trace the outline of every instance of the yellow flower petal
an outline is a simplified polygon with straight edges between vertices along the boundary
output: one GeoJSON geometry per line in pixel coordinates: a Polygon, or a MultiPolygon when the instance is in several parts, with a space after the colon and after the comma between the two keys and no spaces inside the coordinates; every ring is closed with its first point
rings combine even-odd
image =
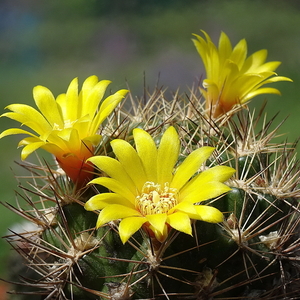
{"type": "Polygon", "coordinates": [[[33,152],[45,145],[45,142],[37,142],[29,144],[22,149],[21,155],[21,159],[24,160],[33,152]]]}
{"type": "Polygon", "coordinates": [[[193,186],[196,187],[200,185],[211,181],[215,181],[224,182],[231,178],[233,174],[234,174],[236,170],[230,167],[226,166],[214,166],[214,167],[207,169],[199,174],[190,181],[184,188],[187,189],[193,189],[193,186]]]}
{"type": "Polygon", "coordinates": [[[66,152],[62,151],[62,148],[58,147],[57,144],[47,143],[45,143],[43,147],[42,145],[42,149],[43,149],[48,152],[53,154],[54,156],[58,158],[59,156],[63,156],[65,153],[66,152]]]}
{"type": "Polygon", "coordinates": [[[129,91],[123,89],[108,97],[103,101],[100,107],[99,111],[94,118],[91,124],[90,131],[94,134],[102,123],[111,113],[115,108],[121,101],[125,97],[128,92],[129,91]]]}
{"type": "MultiPolygon", "coordinates": [[[[94,88],[99,82],[99,80],[97,76],[96,75],[92,75],[85,79],[82,85],[82,88],[79,95],[79,107],[81,107],[82,114],[80,115],[83,116],[84,116],[89,113],[86,111],[90,110],[88,108],[89,106],[84,99],[88,99],[89,96],[91,92],[94,88]]],[[[104,94],[107,87],[111,82],[107,80],[103,80],[103,82],[107,82],[107,84],[104,84],[105,86],[102,97],[100,97],[99,101],[100,101],[104,94]]],[[[92,105],[91,105],[92,107],[94,106],[92,105]]]]}
{"type": "Polygon", "coordinates": [[[166,221],[167,217],[167,215],[165,214],[154,214],[152,215],[146,215],[146,218],[153,227],[154,228],[161,234],[163,234],[166,221]]]}
{"type": "Polygon", "coordinates": [[[80,116],[78,112],[78,109],[80,109],[78,101],[78,78],[74,78],[71,82],[69,86],[65,95],[65,102],[66,108],[64,112],[64,118],[65,120],[69,120],[71,122],[76,121],[80,116]]]}
{"type": "Polygon", "coordinates": [[[189,216],[186,214],[181,212],[177,212],[170,215],[168,215],[167,223],[173,228],[179,231],[183,232],[187,234],[192,235],[191,221],[189,216]]]}
{"type": "Polygon", "coordinates": [[[292,82],[294,81],[289,78],[284,76],[276,76],[271,78],[270,78],[265,81],[264,83],[270,83],[282,81],[287,81],[292,82]]]}
{"type": "Polygon", "coordinates": [[[180,191],[179,202],[183,201],[188,201],[192,203],[196,203],[217,197],[231,190],[228,186],[220,182],[216,181],[214,182],[206,182],[202,184],[201,183],[197,184],[194,184],[188,187],[183,189],[180,191]]]}
{"type": "Polygon", "coordinates": [[[194,219],[203,221],[211,223],[218,223],[223,221],[224,217],[222,213],[217,209],[213,207],[205,205],[195,205],[195,208],[197,212],[197,215],[190,215],[190,217],[194,219]]]}
{"type": "Polygon", "coordinates": [[[36,86],[33,90],[33,96],[36,103],[36,104],[41,112],[47,120],[51,125],[52,126],[57,126],[57,125],[61,128],[65,127],[64,126],[64,122],[61,115],[54,97],[50,90],[42,86],[36,86]]]}
{"type": "Polygon", "coordinates": [[[277,61],[270,61],[272,62],[268,62],[254,68],[252,67],[250,71],[247,72],[250,73],[254,72],[258,73],[271,72],[274,74],[272,75],[278,75],[274,72],[281,64],[281,62],[277,61]]]}
{"type": "Polygon", "coordinates": [[[173,213],[175,211],[180,211],[184,213],[192,215],[197,213],[195,209],[195,205],[191,202],[185,201],[181,201],[183,202],[178,203],[174,208],[169,211],[169,214],[173,213]]]}
{"type": "Polygon", "coordinates": [[[242,68],[241,69],[241,73],[251,72],[259,67],[263,66],[265,61],[266,61],[267,55],[267,51],[266,49],[262,49],[262,50],[257,51],[248,57],[245,62],[242,68]]]}
{"type": "Polygon", "coordinates": [[[17,104],[13,104],[8,106],[5,108],[9,109],[14,112],[3,113],[2,117],[4,116],[12,119],[19,122],[23,125],[25,125],[33,130],[39,134],[41,134],[44,132],[48,132],[52,130],[51,126],[43,116],[43,115],[33,108],[27,105],[17,104]]]}
{"type": "MultiPolygon", "coordinates": [[[[27,145],[33,143],[41,142],[41,141],[38,137],[34,136],[29,136],[31,137],[27,137],[23,139],[19,142],[18,147],[26,146],[27,145]]],[[[43,143],[45,143],[44,141],[43,143]]]]}
{"type": "Polygon", "coordinates": [[[238,69],[241,69],[245,61],[247,54],[247,44],[245,38],[238,42],[238,43],[234,48],[229,58],[229,60],[233,61],[238,67],[238,69]]]}
{"type": "Polygon", "coordinates": [[[142,162],[146,175],[148,181],[158,182],[157,181],[157,163],[156,165],[157,157],[157,150],[156,145],[152,137],[145,131],[141,129],[137,128],[133,130],[133,134],[135,142],[136,149],[139,156],[142,162]]]}
{"type": "MultiPolygon", "coordinates": [[[[72,128],[68,129],[67,129],[60,131],[60,133],[58,135],[68,142],[69,145],[73,145],[71,146],[75,148],[73,149],[81,149],[81,148],[83,144],[81,139],[80,138],[78,131],[72,128]],[[61,133],[65,131],[71,131],[66,139],[61,136],[61,133]]],[[[82,159],[84,159],[83,156],[82,159]]],[[[74,152],[76,153],[75,150],[74,152]]],[[[91,154],[92,156],[92,153],[91,154]]]]}
{"type": "Polygon", "coordinates": [[[95,156],[90,158],[87,160],[91,162],[109,176],[114,179],[118,181],[124,186],[125,186],[130,190],[132,194],[136,194],[136,188],[133,182],[129,176],[126,172],[121,163],[115,159],[112,158],[107,156],[95,156]]]}
{"type": "Polygon", "coordinates": [[[162,137],[158,150],[157,163],[157,169],[158,177],[157,179],[159,184],[163,184],[166,182],[172,182],[173,173],[173,169],[178,159],[180,147],[180,142],[177,133],[174,127],[170,126],[165,132],[162,137]]]}
{"type": "MultiPolygon", "coordinates": [[[[89,115],[91,118],[95,116],[97,110],[100,102],[104,96],[106,90],[111,81],[107,80],[102,80],[98,82],[98,78],[95,76],[91,76],[84,82],[82,90],[83,94],[82,95],[82,104],[81,116],[89,115]],[[95,83],[95,78],[97,81],[96,85],[95,83]],[[93,86],[92,88],[92,84],[94,84],[93,86]]],[[[110,114],[109,112],[106,117],[110,114]]]]}
{"type": "Polygon", "coordinates": [[[124,245],[132,235],[141,228],[144,223],[147,222],[147,219],[143,217],[129,217],[122,220],[119,225],[119,234],[122,242],[123,242],[124,245]]]}
{"type": "Polygon", "coordinates": [[[141,193],[142,188],[147,179],[141,160],[134,148],[127,142],[123,140],[117,139],[111,142],[112,149],[125,170],[134,183],[139,193],[141,193]]]}
{"type": "Polygon", "coordinates": [[[245,97],[243,102],[246,102],[250,100],[254,97],[258,95],[265,94],[274,94],[281,95],[280,91],[278,89],[272,88],[261,88],[259,89],[247,94],[247,96],[245,97]]]}
{"type": "MultiPolygon", "coordinates": [[[[219,48],[220,62],[225,62],[226,59],[231,55],[232,51],[232,46],[230,41],[227,35],[223,32],[222,31],[220,36],[219,43],[219,48]]],[[[216,51],[217,51],[216,47],[215,50],[216,51]]],[[[206,42],[204,41],[203,41],[204,43],[206,42]]]]}
{"type": "Polygon", "coordinates": [[[28,131],[22,129],[14,128],[10,128],[12,129],[8,129],[4,131],[0,134],[0,139],[6,136],[11,135],[21,134],[25,134],[29,135],[33,137],[37,137],[36,136],[28,131]]]}
{"type": "Polygon", "coordinates": [[[82,140],[84,143],[88,141],[94,146],[98,146],[102,138],[102,136],[97,134],[95,135],[89,136],[85,138],[82,139],[82,140]]]}
{"type": "Polygon", "coordinates": [[[120,182],[112,178],[103,177],[99,177],[89,182],[91,184],[97,184],[101,185],[118,194],[121,195],[131,202],[134,203],[135,201],[135,195],[129,190],[127,186],[126,186],[120,182]]]}
{"type": "Polygon", "coordinates": [[[101,210],[102,209],[108,205],[115,204],[121,205],[132,208],[133,209],[135,208],[133,204],[122,196],[115,193],[102,193],[96,195],[91,198],[85,203],[84,208],[89,211],[97,210],[101,210]]]}
{"type": "Polygon", "coordinates": [[[139,212],[134,209],[124,206],[116,204],[111,204],[102,209],[99,215],[96,226],[98,228],[103,225],[111,221],[130,217],[134,217],[141,216],[139,212]]]}
{"type": "MultiPolygon", "coordinates": [[[[166,239],[168,237],[169,229],[167,225],[165,224],[164,228],[163,233],[162,233],[152,226],[150,224],[149,227],[151,236],[153,236],[153,233],[157,241],[160,241],[158,242],[163,243],[166,239]]],[[[148,233],[148,228],[146,229],[147,231],[148,233]]]]}
{"type": "Polygon", "coordinates": [[[172,181],[169,187],[173,187],[178,189],[178,190],[182,188],[193,175],[198,171],[200,167],[210,156],[214,150],[214,148],[212,147],[205,146],[193,151],[193,152],[188,155],[188,156],[183,162],[177,169],[175,173],[172,181]]]}

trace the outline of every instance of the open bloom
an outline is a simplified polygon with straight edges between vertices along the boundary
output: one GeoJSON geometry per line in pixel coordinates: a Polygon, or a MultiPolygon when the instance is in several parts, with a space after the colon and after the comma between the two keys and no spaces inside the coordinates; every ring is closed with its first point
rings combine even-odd
{"type": "Polygon", "coordinates": [[[212,111],[212,116],[217,117],[231,110],[235,104],[242,105],[257,95],[262,94],[280,94],[278,89],[267,87],[261,87],[266,84],[281,81],[293,81],[287,77],[279,76],[274,72],[281,63],[277,61],[265,62],[267,57],[267,50],[263,49],[256,52],[247,58],[247,44],[244,38],[233,48],[227,35],[223,31],[220,36],[218,48],[214,45],[209,36],[206,32],[202,31],[205,38],[195,34],[196,39],[192,39],[203,61],[204,66],[206,70],[206,78],[203,82],[204,89],[201,89],[206,101],[206,108],[212,111]]]}
{"type": "Polygon", "coordinates": [[[158,149],[153,139],[145,130],[137,128],[133,130],[135,148],[125,141],[120,139],[112,140],[111,145],[117,159],[105,156],[97,156],[87,159],[110,177],[101,177],[94,179],[89,183],[103,185],[113,193],[104,193],[93,196],[85,205],[86,210],[101,210],[96,224],[97,228],[110,221],[121,219],[119,226],[120,239],[125,243],[134,233],[142,227],[154,238],[161,242],[165,240],[171,227],[187,234],[192,234],[191,219],[215,223],[223,221],[223,214],[215,208],[207,205],[199,205],[199,202],[213,198],[229,191],[229,187],[223,183],[231,177],[235,170],[226,166],[216,166],[197,174],[200,167],[213,152],[215,148],[205,146],[190,153],[182,163],[174,169],[179,157],[180,141],[177,133],[174,127],[169,127],[162,136],[158,149]]]}
{"type": "Polygon", "coordinates": [[[105,120],[121,100],[125,97],[127,90],[120,90],[107,98],[101,102],[107,87],[111,81],[106,80],[98,81],[97,76],[90,76],[84,81],[81,92],[78,94],[78,78],[73,79],[66,93],[60,95],[55,99],[50,90],[42,86],[36,86],[33,90],[33,96],[39,111],[30,106],[23,104],[13,104],[5,107],[11,111],[1,115],[17,121],[31,129],[33,132],[18,128],[14,128],[6,130],[0,134],[0,138],[8,135],[21,134],[25,134],[30,137],[26,137],[19,142],[19,146],[24,146],[21,153],[21,159],[24,160],[30,154],[39,148],[42,148],[51,153],[56,157],[57,161],[61,167],[72,180],[79,185],[86,183],[91,179],[91,172],[94,166],[85,163],[86,159],[90,157],[94,154],[94,147],[98,145],[101,137],[97,132],[101,123],[105,120]]]}

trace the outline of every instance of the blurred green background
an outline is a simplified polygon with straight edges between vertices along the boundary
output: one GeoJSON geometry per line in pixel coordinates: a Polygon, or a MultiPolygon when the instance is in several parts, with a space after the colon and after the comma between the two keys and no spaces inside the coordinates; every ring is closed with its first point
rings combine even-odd
{"type": "MultiPolygon", "coordinates": [[[[280,129],[280,133],[286,133],[290,142],[299,137],[300,92],[300,0],[236,0],[232,1],[218,0],[154,0],[150,1],[132,0],[53,0],[49,1],[31,0],[1,0],[0,5],[0,101],[2,114],[6,105],[13,103],[22,103],[33,104],[32,88],[39,84],[48,87],[55,95],[66,91],[67,86],[74,77],[79,77],[81,83],[89,75],[97,75],[102,79],[112,79],[111,90],[126,88],[127,81],[133,94],[143,96],[143,79],[145,73],[147,85],[152,90],[159,76],[161,85],[175,91],[180,86],[182,92],[187,91],[197,79],[204,75],[204,70],[200,59],[191,41],[191,34],[204,29],[216,43],[221,31],[225,31],[235,45],[243,37],[248,41],[249,54],[265,47],[269,52],[268,60],[278,60],[282,62],[277,73],[294,79],[294,83],[281,82],[273,85],[281,90],[282,96],[267,95],[263,97],[254,99],[251,105],[259,107],[263,99],[268,99],[267,112],[271,116],[279,111],[278,121],[289,115],[288,119],[280,129]]],[[[15,203],[15,190],[18,186],[13,174],[25,173],[12,162],[19,159],[20,151],[16,147],[20,137],[14,136],[5,138],[0,141],[1,156],[0,188],[2,202],[15,203]]],[[[7,234],[7,228],[19,221],[17,215],[0,206],[0,236],[7,234]]],[[[5,261],[10,247],[1,239],[0,244],[0,262],[5,261]]],[[[5,118],[0,118],[0,131],[19,124],[5,118]]],[[[4,276],[4,264],[1,263],[0,275],[4,276]]],[[[42,157],[45,152],[38,152],[42,157]]],[[[33,155],[29,160],[35,160],[33,155]]]]}

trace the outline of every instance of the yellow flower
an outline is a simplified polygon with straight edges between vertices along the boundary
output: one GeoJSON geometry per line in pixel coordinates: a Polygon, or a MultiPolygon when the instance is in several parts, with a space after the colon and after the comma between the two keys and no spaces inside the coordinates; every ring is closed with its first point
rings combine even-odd
{"type": "Polygon", "coordinates": [[[101,123],[105,120],[121,100],[125,97],[127,90],[120,90],[107,98],[101,102],[107,87],[111,82],[107,80],[98,81],[97,76],[90,76],[84,81],[81,92],[78,95],[78,79],[76,78],[71,82],[66,93],[60,95],[55,99],[50,90],[42,86],[36,86],[33,90],[33,96],[39,111],[30,106],[22,104],[13,104],[5,107],[11,111],[1,115],[17,121],[31,129],[33,132],[18,128],[14,128],[6,130],[0,134],[0,138],[10,135],[19,134],[23,134],[30,135],[19,142],[19,146],[24,146],[21,153],[22,160],[26,159],[27,156],[39,148],[42,148],[54,155],[61,167],[71,179],[79,185],[86,183],[91,179],[91,172],[93,168],[91,164],[86,164],[85,161],[94,154],[94,147],[98,145],[101,137],[97,132],[101,123]]]}
{"type": "Polygon", "coordinates": [[[162,242],[166,239],[171,227],[187,234],[192,234],[191,219],[215,223],[223,221],[223,214],[215,208],[207,205],[198,205],[199,202],[216,197],[231,190],[223,182],[231,177],[235,170],[226,166],[216,166],[197,174],[200,167],[213,152],[215,148],[205,146],[194,151],[174,170],[176,164],[178,160],[180,148],[180,140],[174,127],[169,127],[162,136],[158,149],[153,139],[145,130],[137,128],[133,130],[134,141],[136,149],[124,140],[118,139],[112,141],[111,145],[117,159],[105,156],[97,156],[87,159],[110,177],[102,177],[94,179],[89,183],[103,185],[113,193],[104,193],[93,196],[85,205],[86,210],[101,210],[96,226],[97,228],[111,221],[121,219],[119,226],[119,232],[121,240],[124,244],[134,233],[142,227],[153,237],[162,242]]]}
{"type": "Polygon", "coordinates": [[[281,63],[277,61],[265,62],[267,57],[267,50],[263,49],[256,52],[247,58],[247,44],[244,38],[233,48],[227,35],[223,31],[220,36],[218,48],[214,45],[209,36],[206,32],[202,31],[205,37],[205,39],[198,35],[194,34],[197,39],[193,39],[195,46],[203,61],[206,72],[206,78],[203,82],[204,89],[201,89],[206,101],[206,106],[207,110],[211,110],[213,117],[217,117],[231,110],[235,104],[241,105],[247,102],[254,97],[261,94],[280,94],[278,89],[266,87],[262,88],[263,85],[270,83],[281,81],[293,81],[287,77],[279,76],[274,72],[281,63]]]}

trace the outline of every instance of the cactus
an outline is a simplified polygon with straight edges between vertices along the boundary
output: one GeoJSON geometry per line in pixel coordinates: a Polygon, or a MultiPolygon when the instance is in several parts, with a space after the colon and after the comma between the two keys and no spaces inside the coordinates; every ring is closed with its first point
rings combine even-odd
{"type": "MultiPolygon", "coordinates": [[[[6,279],[14,286],[15,299],[114,299],[295,299],[300,292],[298,255],[299,241],[299,164],[296,157],[296,144],[275,143],[281,123],[275,124],[275,116],[268,121],[263,106],[257,113],[247,108],[247,101],[259,93],[277,93],[277,89],[261,88],[263,84],[288,79],[274,74],[278,62],[264,63],[266,53],[259,51],[245,60],[246,45],[244,40],[233,49],[226,35],[221,33],[219,51],[205,32],[206,41],[197,35],[196,47],[204,61],[208,77],[204,82],[204,88],[193,87],[188,95],[175,94],[170,101],[165,98],[166,91],[158,89],[138,101],[131,94],[116,107],[127,92],[123,90],[115,95],[115,102],[108,101],[109,111],[100,108],[104,115],[100,122],[96,113],[88,118],[83,114],[79,114],[81,125],[66,118],[68,124],[63,135],[53,124],[52,137],[56,135],[49,147],[46,133],[22,140],[26,155],[40,147],[55,155],[57,163],[47,162],[40,159],[38,164],[18,163],[30,173],[26,178],[19,178],[18,206],[3,204],[33,225],[31,229],[21,232],[12,231],[6,238],[18,254],[23,267],[6,279]],[[214,83],[209,68],[217,68],[206,53],[220,55],[219,63],[231,66],[223,85],[225,91],[231,95],[238,95],[240,100],[215,99],[214,83]],[[72,143],[79,143],[75,131],[86,123],[102,125],[97,134],[94,129],[79,138],[91,153],[81,156],[72,150],[72,143]],[[61,158],[71,157],[81,162],[75,171],[61,164],[61,158]],[[55,144],[58,138],[67,141],[68,151],[57,156],[55,144]],[[245,86],[229,85],[238,78],[245,86]],[[131,102],[130,112],[125,109],[125,101],[131,102]],[[225,60],[224,50],[229,58],[225,60]],[[233,73],[236,67],[240,72],[233,73]]],[[[29,126],[18,114],[23,113],[22,107],[9,106],[15,112],[3,114],[29,126]]],[[[72,110],[72,100],[84,99],[69,88],[65,108],[72,110]]],[[[86,93],[96,85],[97,80],[93,77],[84,84],[86,93]]],[[[2,133],[0,137],[12,134],[29,132],[12,129],[2,133]]],[[[44,110],[41,98],[38,107],[48,121],[51,116],[44,110]]],[[[59,96],[56,101],[59,106],[64,96],[59,96]]]]}

